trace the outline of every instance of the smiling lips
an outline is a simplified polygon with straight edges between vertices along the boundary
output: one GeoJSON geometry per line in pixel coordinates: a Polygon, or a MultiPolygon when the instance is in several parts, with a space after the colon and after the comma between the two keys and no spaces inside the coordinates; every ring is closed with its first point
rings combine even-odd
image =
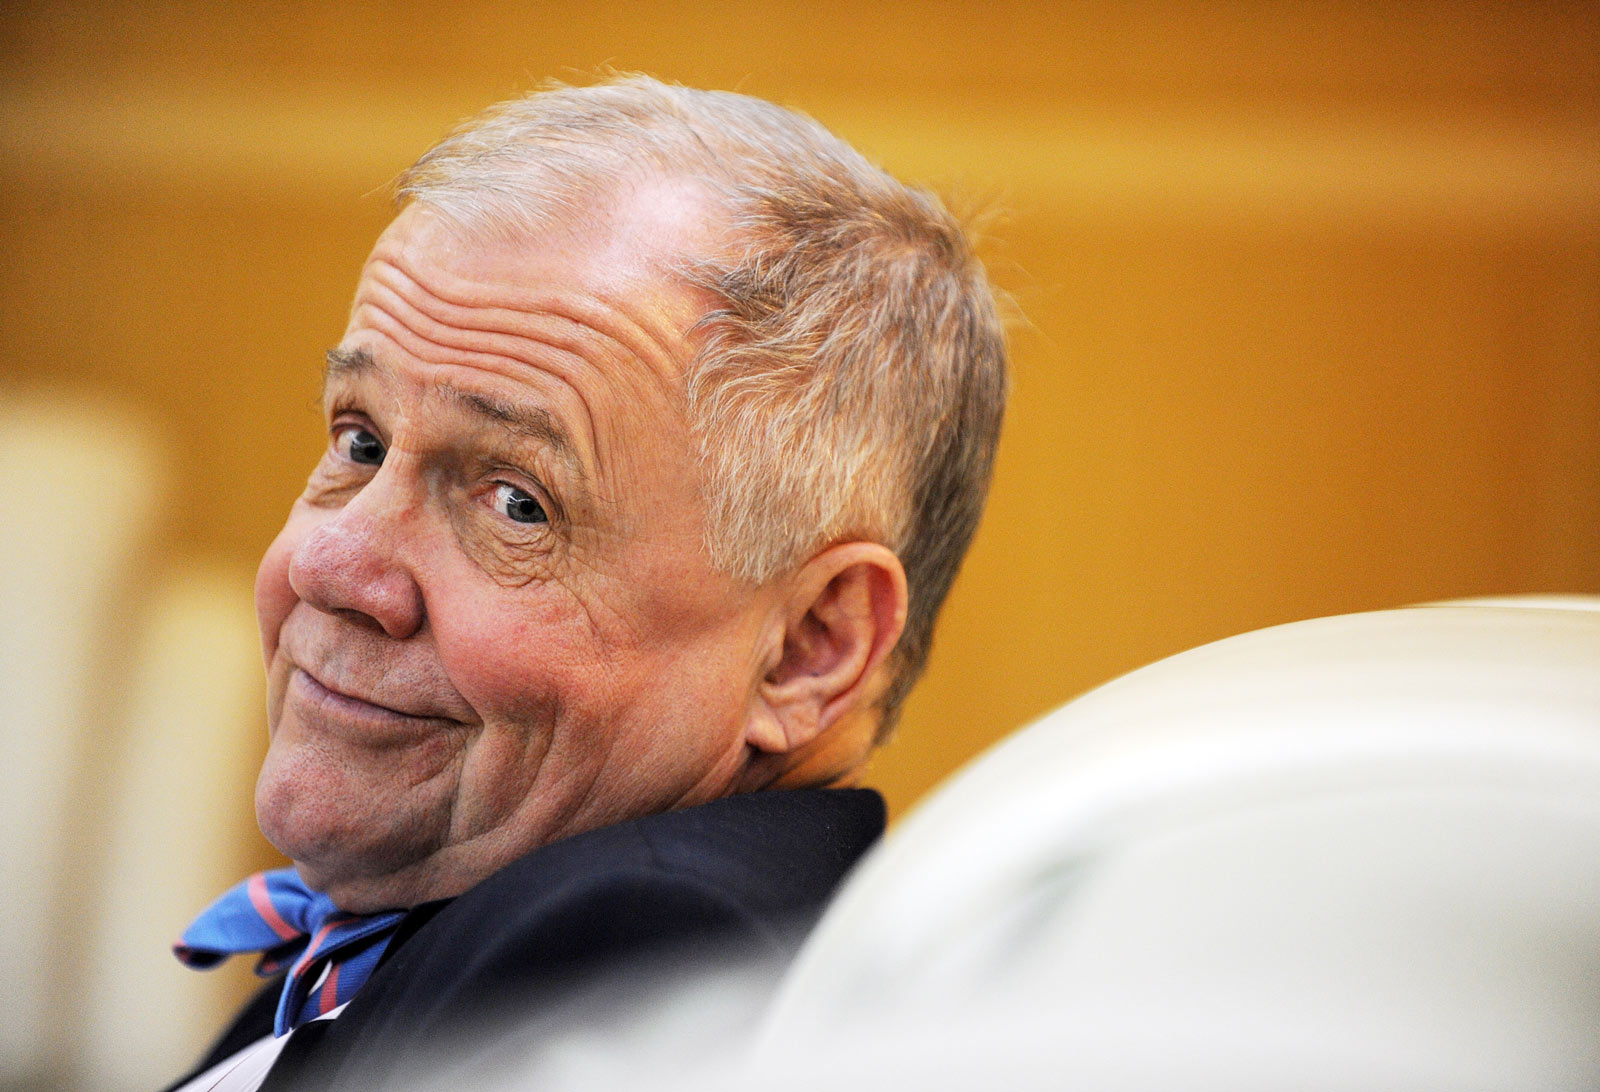
{"type": "Polygon", "coordinates": [[[331,628],[324,617],[311,615],[302,603],[281,626],[275,656],[289,668],[286,686],[290,699],[317,720],[342,723],[365,730],[384,727],[415,732],[420,728],[472,724],[472,711],[437,670],[436,666],[380,642],[370,633],[356,629],[331,628]]]}
{"type": "Polygon", "coordinates": [[[449,719],[441,716],[409,712],[341,692],[326,685],[304,668],[296,666],[292,674],[290,686],[298,689],[303,698],[329,712],[340,716],[361,719],[379,719],[394,724],[415,724],[449,719]]]}

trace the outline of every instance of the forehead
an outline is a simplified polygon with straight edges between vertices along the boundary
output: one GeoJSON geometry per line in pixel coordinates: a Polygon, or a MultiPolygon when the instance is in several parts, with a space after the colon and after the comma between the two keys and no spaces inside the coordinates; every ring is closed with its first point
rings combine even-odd
{"type": "Polygon", "coordinates": [[[661,183],[612,196],[561,222],[503,237],[464,228],[448,214],[424,204],[411,205],[384,231],[365,266],[345,339],[333,356],[330,380],[399,369],[454,396],[452,403],[516,427],[544,412],[553,412],[571,432],[586,461],[603,461],[620,432],[682,419],[681,377],[693,354],[687,334],[714,303],[672,272],[681,260],[710,246],[711,228],[704,196],[685,184],[661,183]],[[340,361],[377,360],[383,369],[340,368],[340,361]],[[519,414],[518,392],[543,408],[519,414]]]}
{"type": "Polygon", "coordinates": [[[692,321],[714,306],[715,300],[691,288],[676,271],[686,260],[714,251],[722,236],[714,199],[704,187],[688,179],[655,178],[636,180],[621,188],[587,194],[566,212],[541,219],[535,226],[524,226],[511,210],[497,217],[492,204],[434,205],[418,201],[404,208],[379,239],[372,255],[397,254],[446,268],[460,280],[509,286],[521,282],[533,290],[552,281],[606,299],[649,300],[663,306],[675,305],[692,321]]]}

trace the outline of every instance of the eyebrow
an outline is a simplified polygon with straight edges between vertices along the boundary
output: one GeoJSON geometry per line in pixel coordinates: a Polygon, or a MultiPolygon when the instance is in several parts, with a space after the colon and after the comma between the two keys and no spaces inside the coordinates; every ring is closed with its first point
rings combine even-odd
{"type": "Polygon", "coordinates": [[[373,372],[381,369],[370,353],[363,349],[353,349],[333,348],[325,352],[324,382],[337,378],[373,372]]]}
{"type": "MultiPolygon", "coordinates": [[[[435,385],[434,389],[460,409],[503,426],[517,437],[545,444],[581,477],[584,473],[584,468],[570,437],[551,413],[541,407],[525,406],[495,396],[464,390],[446,380],[435,385]]],[[[335,348],[326,351],[324,381],[389,370],[364,349],[335,348]]]]}
{"type": "Polygon", "coordinates": [[[436,389],[461,409],[500,424],[516,436],[545,444],[575,470],[581,472],[582,468],[568,434],[548,411],[542,408],[521,405],[493,396],[464,390],[446,381],[437,385],[436,389]]]}

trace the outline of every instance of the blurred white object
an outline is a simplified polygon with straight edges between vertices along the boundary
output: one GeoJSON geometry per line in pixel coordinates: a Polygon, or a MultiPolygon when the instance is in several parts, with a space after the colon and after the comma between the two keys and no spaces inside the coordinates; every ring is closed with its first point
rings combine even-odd
{"type": "Polygon", "coordinates": [[[823,1077],[855,1087],[1118,1089],[1577,1089],[1600,1085],[1600,618],[1594,598],[1496,605],[1463,603],[1312,620],[1235,637],[1164,660],[1092,691],[993,749],[937,792],[861,865],[808,943],[770,1014],[752,1071],[769,1087],[809,1087],[823,1077]]]}
{"type": "Polygon", "coordinates": [[[169,459],[151,427],[110,405],[0,389],[0,701],[5,762],[0,764],[0,916],[0,1088],[115,1089],[161,1086],[187,1066],[231,1006],[227,979],[185,971],[167,949],[188,918],[238,876],[242,834],[250,829],[250,766],[262,748],[261,671],[251,604],[251,566],[175,562],[154,550],[169,480],[169,459]]]}
{"type": "Polygon", "coordinates": [[[116,663],[131,606],[129,580],[156,518],[166,464],[140,424],[102,406],[3,391],[0,395],[0,702],[5,760],[0,766],[0,875],[0,983],[0,1083],[10,1088],[41,1079],[57,1067],[52,1028],[61,1021],[60,990],[81,923],[74,905],[82,877],[73,866],[95,842],[76,805],[84,799],[85,766],[108,741],[97,717],[118,700],[106,667],[116,663]]]}
{"type": "Polygon", "coordinates": [[[97,858],[97,915],[76,932],[94,975],[81,984],[74,1001],[78,1023],[74,1068],[88,1089],[161,1088],[194,1064],[237,1002],[227,991],[233,982],[216,974],[198,974],[173,959],[169,946],[196,912],[237,878],[239,834],[254,822],[250,787],[266,739],[254,728],[265,702],[249,571],[215,563],[180,567],[158,581],[136,638],[137,659],[127,677],[118,775],[99,802],[105,847],[97,858]]]}

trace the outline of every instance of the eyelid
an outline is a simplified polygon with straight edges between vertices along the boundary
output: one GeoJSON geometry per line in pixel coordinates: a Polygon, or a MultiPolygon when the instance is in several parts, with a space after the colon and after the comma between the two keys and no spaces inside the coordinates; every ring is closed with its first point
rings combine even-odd
{"type": "Polygon", "coordinates": [[[376,435],[381,435],[376,425],[366,413],[357,407],[353,402],[340,402],[331,403],[327,411],[330,432],[342,425],[357,424],[370,429],[376,435]]]}
{"type": "Polygon", "coordinates": [[[328,430],[331,437],[341,427],[353,425],[367,429],[387,446],[389,441],[384,432],[372,418],[353,400],[341,400],[330,405],[327,410],[328,430]]]}
{"type": "Polygon", "coordinates": [[[328,432],[330,439],[338,437],[344,430],[353,429],[368,432],[387,447],[387,443],[375,427],[369,422],[363,420],[335,419],[329,425],[328,432]]]}

